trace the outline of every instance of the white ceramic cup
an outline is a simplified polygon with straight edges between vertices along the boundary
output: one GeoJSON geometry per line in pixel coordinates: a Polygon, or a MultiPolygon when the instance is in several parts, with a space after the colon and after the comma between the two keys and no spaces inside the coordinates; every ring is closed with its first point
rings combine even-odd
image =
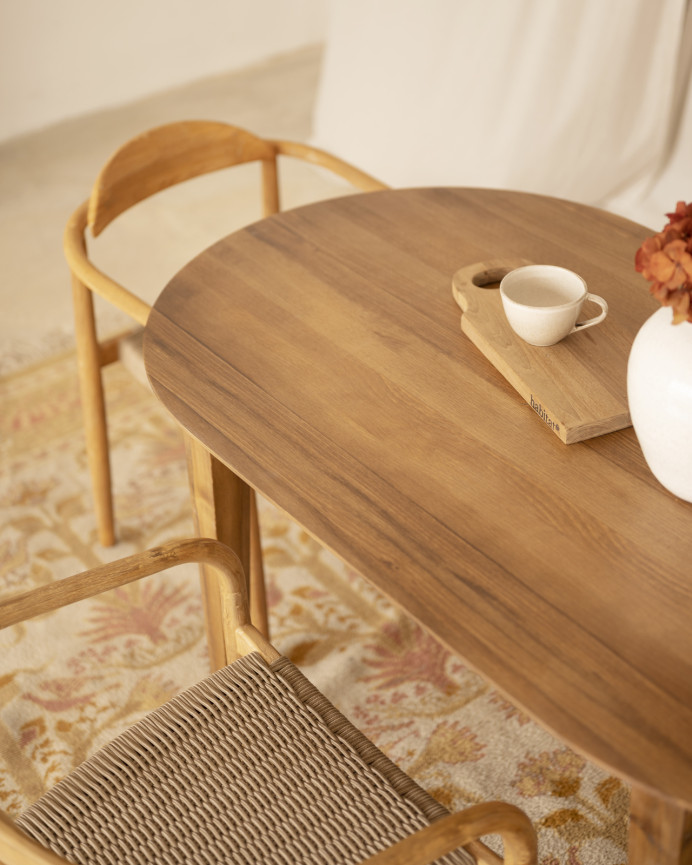
{"type": "Polygon", "coordinates": [[[604,299],[588,292],[585,281],[577,274],[565,268],[549,265],[527,265],[511,271],[500,282],[500,293],[505,314],[513,330],[528,343],[538,346],[551,346],[570,334],[578,332],[602,322],[607,315],[608,305],[604,299]],[[599,315],[583,322],[577,322],[583,303],[587,299],[599,304],[602,310],[599,315]]]}

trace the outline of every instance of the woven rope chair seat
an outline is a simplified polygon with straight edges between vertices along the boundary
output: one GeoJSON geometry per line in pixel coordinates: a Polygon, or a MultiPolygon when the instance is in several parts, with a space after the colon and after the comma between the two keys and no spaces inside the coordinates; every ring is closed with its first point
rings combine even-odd
{"type": "MultiPolygon", "coordinates": [[[[234,662],[176,697],[111,742],[25,811],[16,823],[26,834],[78,865],[101,865],[113,863],[294,863],[357,863],[449,813],[392,763],[318,692],[285,657],[269,665],[255,652],[234,662]]],[[[468,865],[475,860],[463,850],[438,860],[449,865],[468,865]]]]}

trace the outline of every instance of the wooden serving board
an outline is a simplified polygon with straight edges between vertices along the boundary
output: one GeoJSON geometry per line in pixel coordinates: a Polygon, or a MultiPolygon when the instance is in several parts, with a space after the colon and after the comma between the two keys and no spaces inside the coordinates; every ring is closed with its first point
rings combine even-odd
{"type": "MultiPolygon", "coordinates": [[[[564,443],[569,444],[627,427],[631,425],[626,392],[627,359],[634,334],[620,333],[611,311],[606,321],[581,333],[572,334],[554,346],[538,347],[528,344],[515,334],[505,317],[499,291],[499,280],[511,269],[534,262],[518,259],[475,263],[454,273],[452,294],[462,310],[461,329],[532,407],[538,416],[564,443]]],[[[598,313],[596,305],[584,304],[581,320],[598,313]]],[[[590,286],[590,290],[608,299],[607,287],[590,286]]]]}

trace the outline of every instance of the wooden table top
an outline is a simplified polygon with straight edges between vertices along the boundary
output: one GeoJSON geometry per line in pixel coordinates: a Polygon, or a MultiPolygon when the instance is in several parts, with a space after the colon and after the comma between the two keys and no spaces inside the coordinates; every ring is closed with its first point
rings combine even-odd
{"type": "Polygon", "coordinates": [[[689,806],[692,802],[692,507],[666,492],[647,469],[632,428],[569,445],[562,443],[460,330],[460,311],[451,295],[452,274],[466,264],[509,255],[572,268],[610,302],[610,314],[637,326],[657,307],[633,265],[634,252],[650,230],[598,210],[539,196],[490,190],[420,189],[369,193],[320,203],[271,217],[225,238],[192,261],[165,288],[151,314],[145,333],[145,363],[155,392],[182,424],[229,467],[360,572],[558,737],[624,778],[689,806]]]}

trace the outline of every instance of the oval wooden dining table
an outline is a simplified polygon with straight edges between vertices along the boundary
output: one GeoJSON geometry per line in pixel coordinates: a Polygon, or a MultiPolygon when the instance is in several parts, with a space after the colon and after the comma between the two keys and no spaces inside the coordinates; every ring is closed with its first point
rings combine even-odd
{"type": "MultiPolygon", "coordinates": [[[[566,445],[460,328],[461,312],[452,295],[452,277],[462,266],[509,258],[566,266],[584,277],[592,291],[608,299],[610,321],[632,334],[657,306],[633,266],[634,253],[650,230],[604,211],[553,198],[495,190],[420,187],[347,196],[272,216],[224,238],[189,263],[165,286],[145,328],[145,365],[155,392],[189,434],[198,528],[227,540],[222,516],[251,489],[267,497],[364,576],[552,733],[632,785],[629,862],[666,864],[685,860],[692,796],[692,506],[663,489],[649,471],[631,426],[566,445]]],[[[627,352],[602,373],[602,381],[623,392],[627,352]]],[[[249,533],[229,538],[247,563],[249,533]]],[[[208,619],[219,617],[214,598],[208,601],[208,619]]],[[[589,352],[587,333],[573,336],[589,352]]]]}

